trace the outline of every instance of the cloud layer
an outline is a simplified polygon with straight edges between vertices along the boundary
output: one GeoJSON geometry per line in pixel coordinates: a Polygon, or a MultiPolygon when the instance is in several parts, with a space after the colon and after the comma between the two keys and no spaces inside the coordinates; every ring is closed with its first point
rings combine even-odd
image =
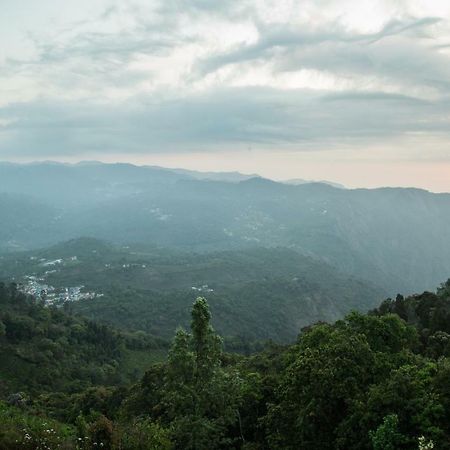
{"type": "MultiPolygon", "coordinates": [[[[433,160],[450,160],[450,8],[445,1],[358,1],[354,0],[260,1],[165,0],[125,2],[95,0],[86,5],[86,14],[72,22],[67,21],[50,0],[45,0],[41,7],[54,17],[28,22],[21,36],[10,35],[11,47],[4,40],[0,62],[0,158],[87,156],[91,154],[147,154],[167,152],[208,152],[254,148],[273,152],[284,150],[304,152],[348,148],[355,152],[368,146],[389,144],[405,136],[412,145],[410,158],[424,157],[433,160]]],[[[15,12],[13,0],[6,0],[11,16],[15,12]]],[[[399,149],[403,158],[408,149],[399,149]]]]}

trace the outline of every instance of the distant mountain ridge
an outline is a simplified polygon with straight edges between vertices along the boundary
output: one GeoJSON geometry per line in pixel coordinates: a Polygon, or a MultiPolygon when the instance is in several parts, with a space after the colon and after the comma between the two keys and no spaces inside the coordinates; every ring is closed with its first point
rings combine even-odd
{"type": "Polygon", "coordinates": [[[188,173],[153,167],[141,167],[128,164],[106,164],[90,162],[73,165],[46,163],[24,165],[0,163],[0,247],[3,251],[41,247],[82,236],[90,236],[118,243],[151,243],[161,246],[199,252],[240,249],[252,247],[287,247],[325,261],[346,273],[382,286],[394,295],[400,291],[406,293],[431,289],[450,274],[450,194],[435,194],[418,189],[396,188],[368,189],[340,189],[321,183],[291,185],[257,177],[246,178],[238,182],[232,175],[233,181],[198,179],[188,173]]]}
{"type": "Polygon", "coordinates": [[[346,187],[342,184],[328,181],[324,180],[307,180],[301,179],[295,178],[297,179],[290,179],[283,181],[283,183],[288,184],[295,185],[299,185],[311,183],[316,183],[327,184],[333,187],[342,189],[346,189],[346,187]]]}

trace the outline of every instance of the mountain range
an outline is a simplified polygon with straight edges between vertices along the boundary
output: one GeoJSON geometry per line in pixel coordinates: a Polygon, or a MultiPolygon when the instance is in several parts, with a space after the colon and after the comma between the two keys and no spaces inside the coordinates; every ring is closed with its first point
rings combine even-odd
{"type": "Polygon", "coordinates": [[[326,263],[343,273],[380,286],[392,295],[400,291],[406,293],[432,288],[448,277],[450,269],[450,194],[436,194],[414,188],[342,189],[323,183],[285,184],[262,178],[236,174],[218,174],[211,180],[212,175],[153,167],[88,162],[72,165],[48,162],[23,165],[7,163],[0,164],[0,248],[2,252],[35,249],[82,236],[105,239],[118,244],[147,244],[199,253],[215,251],[284,247],[326,263]]]}

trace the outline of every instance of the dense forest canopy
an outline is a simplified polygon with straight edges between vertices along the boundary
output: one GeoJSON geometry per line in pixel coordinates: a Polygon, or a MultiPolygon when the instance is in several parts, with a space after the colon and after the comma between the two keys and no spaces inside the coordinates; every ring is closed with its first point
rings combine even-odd
{"type": "Polygon", "coordinates": [[[86,292],[96,292],[103,296],[69,303],[65,306],[91,319],[104,322],[126,330],[141,330],[169,340],[178,325],[188,326],[190,306],[197,295],[201,295],[207,298],[213,313],[214,326],[226,340],[227,345],[231,342],[247,344],[270,339],[280,342],[290,342],[294,340],[300,328],[318,320],[335,321],[352,310],[366,311],[376,306],[386,295],[385,291],[368,282],[348,276],[325,262],[303,255],[292,249],[259,247],[229,251],[211,252],[203,254],[159,248],[151,245],[118,246],[101,240],[81,238],[44,249],[10,254],[0,258],[0,277],[9,278],[14,277],[17,283],[30,284],[30,276],[44,280],[38,283],[61,289],[66,287],[83,285],[86,292]]]}
{"type": "MultiPolygon", "coordinates": [[[[304,328],[293,345],[283,346],[268,344],[263,351],[247,356],[224,353],[221,339],[211,326],[211,316],[207,301],[199,296],[192,305],[190,331],[177,330],[166,360],[149,366],[144,376],[134,384],[99,386],[91,381],[75,389],[68,376],[54,386],[58,393],[49,394],[44,386],[22,384],[23,393],[19,395],[11,391],[7,402],[0,403],[0,448],[36,448],[39,442],[45,442],[48,448],[57,448],[57,443],[64,442],[65,448],[92,448],[98,445],[111,449],[298,449],[450,449],[450,280],[434,292],[387,300],[368,314],[354,312],[332,324],[320,323],[304,328]]],[[[14,286],[1,285],[2,316],[0,341],[3,349],[20,353],[22,340],[38,344],[45,338],[47,347],[65,342],[67,355],[71,355],[74,336],[67,328],[77,328],[76,342],[88,349],[99,344],[97,359],[109,364],[119,357],[116,353],[117,340],[122,341],[121,351],[125,351],[127,339],[114,330],[91,325],[83,319],[68,315],[62,310],[53,311],[32,303],[17,293],[14,286]],[[59,326],[59,333],[50,331],[59,326]]],[[[46,376],[46,365],[35,365],[35,377],[46,376]]],[[[155,345],[142,336],[143,351],[151,352],[155,345]]],[[[45,356],[51,365],[57,365],[46,352],[45,356]]],[[[121,374],[120,363],[114,375],[121,374]]]]}
{"type": "Polygon", "coordinates": [[[0,394],[4,395],[15,390],[24,390],[32,394],[57,391],[72,392],[79,392],[91,386],[102,385],[120,385],[128,383],[138,376],[144,365],[160,358],[167,346],[166,342],[141,332],[119,332],[105,325],[67,314],[64,309],[53,307],[49,308],[18,291],[16,284],[6,285],[0,282],[0,394]]]}

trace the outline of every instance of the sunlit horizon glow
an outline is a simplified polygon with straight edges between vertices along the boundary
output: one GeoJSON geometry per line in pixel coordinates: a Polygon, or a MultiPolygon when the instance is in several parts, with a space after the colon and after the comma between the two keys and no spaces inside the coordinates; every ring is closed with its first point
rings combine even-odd
{"type": "Polygon", "coordinates": [[[436,193],[449,193],[448,178],[450,171],[450,162],[392,162],[388,164],[381,162],[366,162],[356,161],[352,162],[332,161],[316,163],[307,159],[301,160],[299,153],[283,154],[260,153],[251,156],[236,152],[229,153],[199,154],[192,153],[186,154],[153,154],[148,156],[136,155],[125,155],[109,158],[99,154],[97,158],[82,160],[75,158],[56,159],[51,160],[44,158],[40,159],[18,158],[10,159],[9,162],[22,163],[56,162],[74,164],[89,161],[111,164],[118,163],[127,163],[139,166],[156,166],[169,169],[183,169],[204,172],[237,172],[247,175],[259,176],[281,182],[293,180],[301,180],[315,182],[328,182],[340,184],[349,189],[367,188],[371,189],[387,187],[412,188],[422,189],[436,193]]]}
{"type": "Polygon", "coordinates": [[[325,0],[300,2],[293,0],[221,0],[157,0],[149,1],[81,0],[62,3],[55,0],[43,0],[34,6],[25,1],[3,0],[0,25],[0,160],[19,161],[51,160],[76,162],[82,160],[116,161],[209,171],[241,171],[280,180],[295,178],[336,181],[349,187],[412,186],[439,192],[450,192],[450,3],[443,0],[325,0]]]}

